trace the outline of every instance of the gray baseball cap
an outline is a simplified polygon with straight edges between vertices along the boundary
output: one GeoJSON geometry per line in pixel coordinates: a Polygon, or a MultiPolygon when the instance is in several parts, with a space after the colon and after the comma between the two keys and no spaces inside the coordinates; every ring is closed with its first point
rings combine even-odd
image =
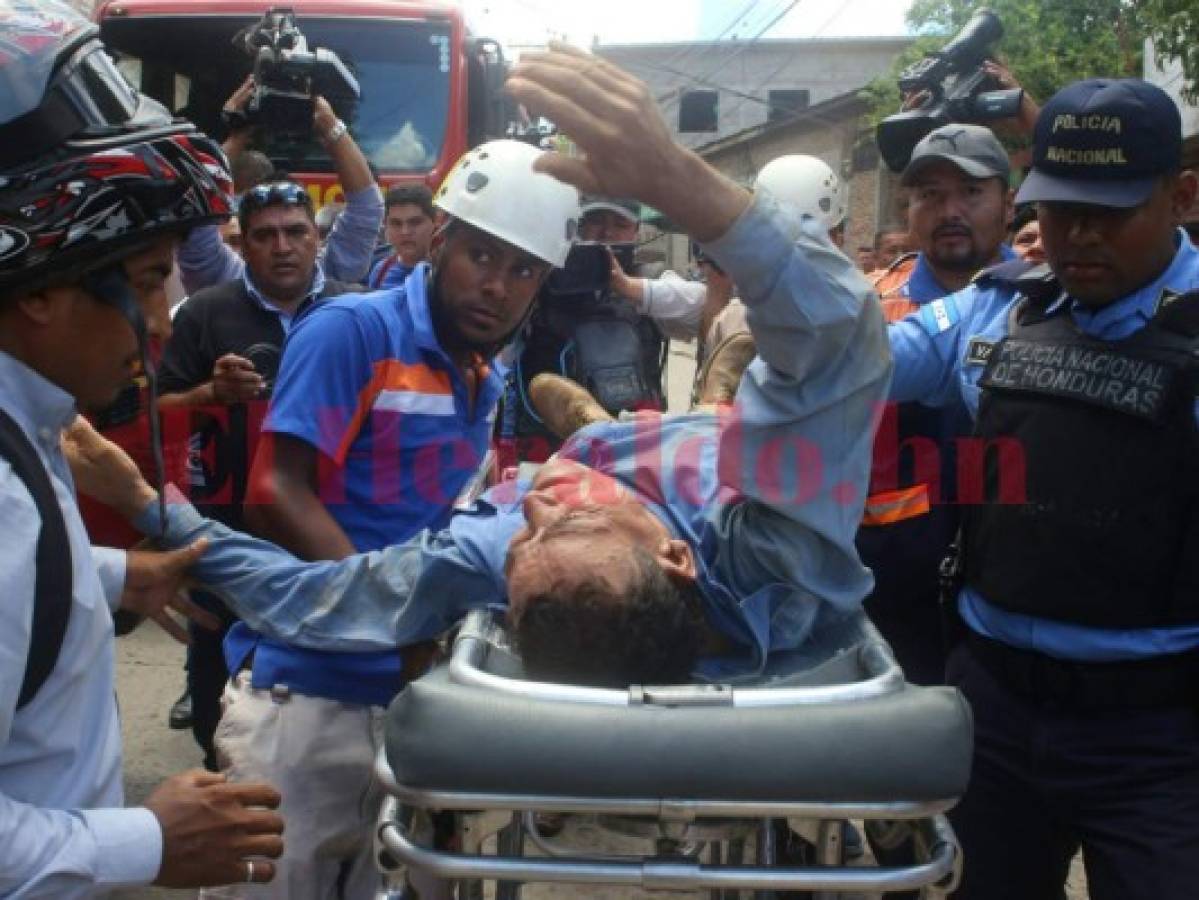
{"type": "Polygon", "coordinates": [[[1010,163],[1007,152],[991,130],[981,125],[951,124],[934,129],[916,145],[910,161],[902,173],[901,181],[905,186],[913,183],[917,175],[930,164],[941,161],[952,163],[969,177],[979,179],[997,177],[1007,183],[1010,172],[1010,163]]]}
{"type": "Polygon", "coordinates": [[[585,195],[582,199],[581,215],[585,216],[590,212],[605,210],[613,212],[632,222],[640,222],[641,210],[641,205],[637,200],[629,198],[610,198],[597,196],[585,195]]]}

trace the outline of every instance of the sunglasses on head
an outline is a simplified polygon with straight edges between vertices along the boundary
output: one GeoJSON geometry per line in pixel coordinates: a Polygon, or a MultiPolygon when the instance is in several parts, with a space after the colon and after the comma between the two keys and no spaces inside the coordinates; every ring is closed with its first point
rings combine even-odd
{"type": "Polygon", "coordinates": [[[304,186],[293,182],[276,182],[261,184],[249,189],[242,195],[238,211],[249,211],[275,205],[288,205],[312,207],[312,198],[304,186]]]}

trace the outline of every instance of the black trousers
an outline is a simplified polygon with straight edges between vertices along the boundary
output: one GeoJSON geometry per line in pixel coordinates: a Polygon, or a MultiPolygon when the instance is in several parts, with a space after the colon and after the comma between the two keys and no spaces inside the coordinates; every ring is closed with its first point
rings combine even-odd
{"type": "Polygon", "coordinates": [[[238,619],[217,596],[203,591],[193,590],[190,595],[193,602],[217,616],[222,621],[219,631],[211,631],[190,621],[188,626],[191,639],[187,652],[187,686],[192,698],[193,713],[192,730],[194,738],[204,753],[204,766],[213,772],[218,770],[213,742],[215,731],[221,715],[221,697],[229,676],[223,653],[223,640],[228,631],[238,619]]]}
{"type": "Polygon", "coordinates": [[[1188,900],[1199,896],[1199,715],[1193,705],[1073,711],[1052,698],[1016,691],[965,641],[954,650],[948,663],[948,682],[961,690],[973,707],[976,737],[972,779],[964,799],[949,815],[964,850],[964,880],[955,897],[976,900],[1061,900],[1071,858],[1081,846],[1091,900],[1188,900]]]}

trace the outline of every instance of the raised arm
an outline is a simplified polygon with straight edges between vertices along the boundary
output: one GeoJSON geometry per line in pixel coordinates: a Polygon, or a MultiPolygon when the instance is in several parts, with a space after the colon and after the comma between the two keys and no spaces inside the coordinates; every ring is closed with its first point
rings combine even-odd
{"type": "MultiPolygon", "coordinates": [[[[738,283],[759,352],[742,379],[734,406],[722,429],[718,463],[721,482],[746,501],[727,506],[721,523],[723,567],[740,592],[747,595],[777,582],[813,602],[827,602],[845,610],[854,607],[869,591],[872,579],[857,557],[854,542],[866,493],[875,424],[885,398],[890,366],[884,323],[875,295],[849,260],[830,244],[822,226],[810,218],[798,223],[763,195],[726,236],[704,248],[738,283]]],[[[797,632],[771,627],[779,635],[792,638],[797,632]]],[[[790,609],[804,608],[792,596],[787,601],[790,609]]]]}
{"type": "Polygon", "coordinates": [[[896,402],[916,401],[929,406],[942,406],[960,399],[959,373],[963,336],[970,333],[966,321],[972,312],[978,291],[974,285],[964,290],[924,305],[916,312],[888,327],[889,342],[895,362],[895,371],[888,398],[896,402]]]}
{"type": "Polygon", "coordinates": [[[698,240],[710,241],[724,234],[750,203],[750,193],[707,165],[699,156],[675,143],[645,84],[605,60],[556,42],[550,52],[524,54],[507,83],[507,91],[531,111],[549,118],[583,150],[582,156],[546,154],[538,160],[537,167],[588,194],[635,197],[653,206],[698,240]]]}
{"type": "Polygon", "coordinates": [[[587,193],[635,197],[652,205],[697,239],[738,285],[761,356],[748,368],[731,418],[721,435],[721,480],[746,502],[728,504],[724,521],[727,570],[736,586],[751,593],[775,581],[838,605],[857,604],[869,590],[870,578],[854,551],[853,541],[864,501],[875,420],[885,393],[890,366],[882,316],[872,290],[814,221],[793,221],[766,198],[756,199],[673,140],[645,85],[606,61],[558,44],[549,53],[524,55],[509,82],[509,91],[526,107],[553,120],[583,151],[579,157],[544,156],[538,166],[587,193]]]}
{"type": "Polygon", "coordinates": [[[324,249],[323,266],[327,276],[349,282],[363,282],[368,274],[384,217],[384,201],[381,191],[374,181],[367,159],[360,148],[323,98],[317,98],[314,114],[314,133],[329,153],[344,193],[346,205],[334,224],[324,249]]]}
{"type": "Polygon", "coordinates": [[[176,257],[183,285],[188,294],[193,294],[204,288],[240,278],[245,268],[243,259],[221,240],[218,224],[212,223],[198,226],[190,231],[181,243],[176,257]]]}

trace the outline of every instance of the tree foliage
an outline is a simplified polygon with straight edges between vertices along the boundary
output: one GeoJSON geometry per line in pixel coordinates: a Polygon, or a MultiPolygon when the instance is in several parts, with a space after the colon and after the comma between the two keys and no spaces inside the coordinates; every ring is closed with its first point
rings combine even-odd
{"type": "Polygon", "coordinates": [[[985,6],[997,14],[1004,26],[1004,35],[995,49],[1027,91],[1041,103],[1071,81],[1092,77],[1141,77],[1143,70],[1143,50],[1145,37],[1153,38],[1158,57],[1178,57],[1183,63],[1185,92],[1193,99],[1199,89],[1199,0],[914,0],[906,18],[917,39],[895,62],[890,73],[867,86],[875,120],[896,110],[900,101],[895,79],[902,69],[931,50],[939,48],[963,26],[977,10],[985,6]]]}
{"type": "Polygon", "coordinates": [[[1174,58],[1181,62],[1183,71],[1183,95],[1192,102],[1199,102],[1199,2],[1195,0],[1141,0],[1135,4],[1137,16],[1146,33],[1154,42],[1157,59],[1174,58]]]}

